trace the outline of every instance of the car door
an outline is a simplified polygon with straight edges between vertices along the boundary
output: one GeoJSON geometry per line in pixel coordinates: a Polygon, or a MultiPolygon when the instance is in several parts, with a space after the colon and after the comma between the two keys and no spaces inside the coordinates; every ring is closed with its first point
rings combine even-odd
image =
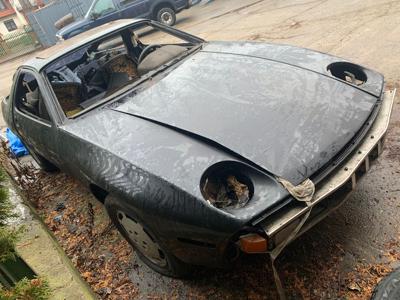
{"type": "Polygon", "coordinates": [[[42,156],[54,164],[59,166],[61,162],[58,152],[57,146],[58,142],[57,131],[58,131],[54,121],[54,116],[51,116],[49,106],[51,103],[44,92],[45,87],[40,79],[40,75],[30,70],[20,70],[17,75],[13,91],[13,100],[12,104],[13,114],[13,123],[17,134],[22,138],[23,142],[29,151],[33,151],[42,156]]]}
{"type": "Polygon", "coordinates": [[[121,2],[119,2],[121,9],[122,14],[122,18],[127,18],[125,19],[134,18],[147,17],[150,15],[149,10],[149,0],[118,0],[121,2]]]}
{"type": "Polygon", "coordinates": [[[114,1],[115,0],[97,0],[93,6],[90,13],[90,17],[92,20],[91,26],[92,28],[106,23],[121,18],[121,12],[118,7],[114,1]]]}

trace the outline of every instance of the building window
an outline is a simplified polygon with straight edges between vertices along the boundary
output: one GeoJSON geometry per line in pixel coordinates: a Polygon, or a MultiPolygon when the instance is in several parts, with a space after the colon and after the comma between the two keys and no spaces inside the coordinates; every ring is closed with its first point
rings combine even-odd
{"type": "Polygon", "coordinates": [[[0,0],[0,10],[5,10],[7,8],[3,0],[0,0]]]}
{"type": "Polygon", "coordinates": [[[17,29],[17,27],[13,19],[8,20],[4,21],[4,24],[9,32],[13,31],[17,29]]]}

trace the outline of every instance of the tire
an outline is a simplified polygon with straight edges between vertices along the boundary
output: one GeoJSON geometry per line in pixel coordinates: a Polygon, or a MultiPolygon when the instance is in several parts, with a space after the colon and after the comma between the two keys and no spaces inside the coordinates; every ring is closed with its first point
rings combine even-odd
{"type": "Polygon", "coordinates": [[[58,171],[59,169],[54,165],[42,156],[29,149],[28,150],[29,152],[32,157],[43,171],[50,173],[52,173],[58,171]]]}
{"type": "Polygon", "coordinates": [[[380,282],[375,289],[371,298],[371,300],[389,300],[400,299],[400,269],[397,269],[381,280],[380,282]]]}
{"type": "Polygon", "coordinates": [[[176,21],[176,15],[174,10],[168,7],[161,7],[155,14],[156,20],[164,25],[171,26],[175,25],[176,21]]]}
{"type": "Polygon", "coordinates": [[[193,267],[181,261],[168,251],[159,240],[144,223],[131,212],[127,212],[125,208],[119,204],[120,200],[110,195],[105,198],[105,206],[110,218],[119,231],[135,250],[141,260],[149,267],[153,270],[161,274],[169,277],[182,278],[187,277],[191,274],[193,267]],[[157,248],[158,256],[155,253],[155,248],[157,248]]]}

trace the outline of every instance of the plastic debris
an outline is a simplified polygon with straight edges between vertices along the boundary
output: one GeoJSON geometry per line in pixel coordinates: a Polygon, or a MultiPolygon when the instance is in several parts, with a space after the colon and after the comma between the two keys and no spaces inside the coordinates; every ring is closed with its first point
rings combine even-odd
{"type": "Polygon", "coordinates": [[[6,136],[8,140],[10,149],[13,154],[17,157],[19,157],[24,156],[29,154],[28,150],[26,148],[18,137],[8,128],[6,130],[6,136]]]}
{"type": "Polygon", "coordinates": [[[54,217],[53,220],[54,222],[61,223],[62,221],[62,215],[58,215],[54,217]]]}

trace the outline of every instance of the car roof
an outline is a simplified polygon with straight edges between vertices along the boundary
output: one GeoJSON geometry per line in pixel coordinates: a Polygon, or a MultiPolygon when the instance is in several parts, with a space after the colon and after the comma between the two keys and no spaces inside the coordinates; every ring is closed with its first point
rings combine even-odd
{"type": "Polygon", "coordinates": [[[86,44],[96,39],[118,30],[125,27],[138,23],[145,21],[152,22],[144,19],[121,19],[119,20],[113,21],[97,27],[82,33],[67,40],[62,41],[53,46],[41,51],[33,58],[22,64],[22,66],[33,68],[40,72],[45,66],[49,63],[65,54],[86,44]]]}

